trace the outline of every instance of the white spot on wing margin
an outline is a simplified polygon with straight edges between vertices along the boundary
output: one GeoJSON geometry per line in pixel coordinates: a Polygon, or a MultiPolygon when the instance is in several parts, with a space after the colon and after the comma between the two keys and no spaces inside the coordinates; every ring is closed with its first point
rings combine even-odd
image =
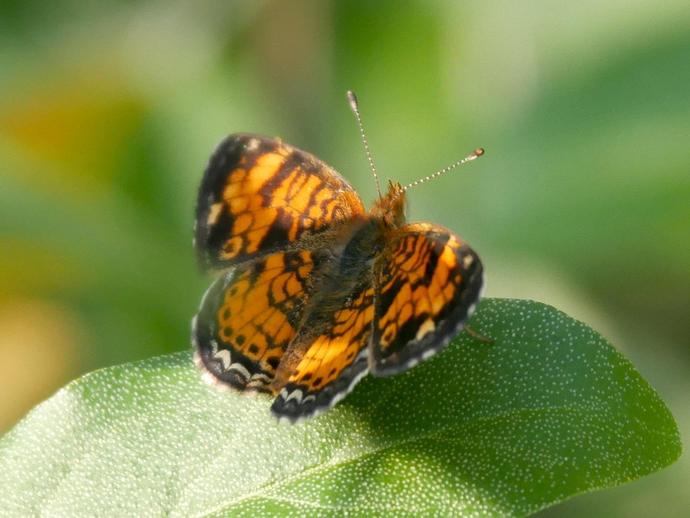
{"type": "MultiPolygon", "coordinates": [[[[346,389],[334,395],[327,405],[321,406],[314,409],[312,413],[305,415],[298,416],[293,420],[287,416],[278,416],[278,422],[281,423],[297,424],[306,420],[317,417],[333,407],[347,396],[361,380],[364,377],[369,373],[368,367],[354,377],[346,388],[346,389]]],[[[313,394],[303,400],[303,403],[315,397],[313,394]]],[[[285,399],[284,395],[288,393],[285,388],[280,394],[285,399]]]]}

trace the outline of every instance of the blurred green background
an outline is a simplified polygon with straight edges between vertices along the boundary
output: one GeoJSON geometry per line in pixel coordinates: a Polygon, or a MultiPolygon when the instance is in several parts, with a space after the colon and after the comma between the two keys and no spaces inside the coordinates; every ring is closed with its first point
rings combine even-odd
{"type": "MultiPolygon", "coordinates": [[[[576,3],[485,1],[235,1],[0,2],[0,389],[0,432],[10,428],[27,410],[79,374],[92,369],[189,348],[189,321],[209,280],[198,271],[191,243],[195,192],[207,158],[223,136],[245,130],[279,137],[322,158],[342,172],[369,203],[376,193],[344,93],[349,88],[356,90],[381,176],[406,183],[457,160],[478,145],[487,149],[485,158],[410,192],[410,219],[435,221],[456,230],[481,254],[487,271],[489,296],[531,298],[547,302],[594,326],[622,350],[661,394],[679,421],[687,450],[690,419],[690,11],[686,0],[584,1],[576,3]]],[[[690,462],[687,455],[666,471],[612,491],[577,498],[543,515],[682,516],[690,509],[690,462]]]]}

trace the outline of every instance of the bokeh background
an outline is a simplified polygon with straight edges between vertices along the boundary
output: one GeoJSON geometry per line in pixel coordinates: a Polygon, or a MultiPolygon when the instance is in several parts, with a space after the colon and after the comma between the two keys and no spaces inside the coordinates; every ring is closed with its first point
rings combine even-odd
{"type": "MultiPolygon", "coordinates": [[[[368,202],[376,193],[344,93],[350,87],[358,93],[373,151],[382,177],[408,182],[444,166],[478,146],[486,147],[486,157],[411,192],[411,218],[439,222],[457,231],[481,253],[488,275],[488,295],[536,299],[556,306],[597,328],[627,355],[670,405],[688,442],[690,417],[690,11],[686,0],[621,0],[568,2],[488,0],[474,1],[149,1],[2,1],[0,10],[0,432],[8,429],[29,409],[71,379],[88,370],[188,348],[189,321],[209,280],[198,271],[191,243],[194,197],[206,160],[220,139],[231,132],[248,131],[275,136],[316,154],[344,174],[368,202]]],[[[577,498],[543,515],[684,516],[690,508],[690,462],[687,455],[667,470],[621,488],[577,498]]]]}

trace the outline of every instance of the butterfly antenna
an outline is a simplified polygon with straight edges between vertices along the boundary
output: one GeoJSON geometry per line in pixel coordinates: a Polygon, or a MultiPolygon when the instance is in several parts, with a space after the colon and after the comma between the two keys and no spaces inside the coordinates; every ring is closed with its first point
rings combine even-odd
{"type": "Polygon", "coordinates": [[[478,158],[484,154],[484,148],[478,148],[464,158],[455,162],[444,168],[439,170],[432,174],[417,180],[403,187],[403,191],[406,191],[411,188],[420,184],[427,182],[444,174],[459,166],[478,158]]]}
{"type": "Polygon", "coordinates": [[[349,90],[347,92],[347,97],[350,107],[355,115],[368,162],[376,183],[377,191],[380,199],[382,197],[379,180],[376,169],[369,147],[367,138],[363,126],[359,109],[357,97],[353,91],[349,90]]]}

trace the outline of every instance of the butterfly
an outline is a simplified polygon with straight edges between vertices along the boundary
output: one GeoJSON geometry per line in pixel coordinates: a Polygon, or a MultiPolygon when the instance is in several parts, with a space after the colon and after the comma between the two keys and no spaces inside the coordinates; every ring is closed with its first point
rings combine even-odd
{"type": "MultiPolygon", "coordinates": [[[[216,272],[217,277],[203,297],[191,328],[196,362],[210,382],[245,392],[267,393],[273,397],[271,411],[278,419],[293,422],[324,412],[346,396],[365,375],[389,376],[406,370],[442,349],[463,327],[478,302],[483,283],[483,266],[477,254],[452,231],[431,223],[406,223],[406,187],[390,181],[387,194],[379,196],[368,213],[358,195],[340,174],[314,156],[273,138],[247,134],[234,134],[223,140],[211,157],[199,189],[196,212],[195,245],[202,268],[216,272]]],[[[378,183],[354,93],[348,92],[374,176],[378,183]]],[[[423,181],[484,154],[480,148],[467,157],[423,181]]]]}

